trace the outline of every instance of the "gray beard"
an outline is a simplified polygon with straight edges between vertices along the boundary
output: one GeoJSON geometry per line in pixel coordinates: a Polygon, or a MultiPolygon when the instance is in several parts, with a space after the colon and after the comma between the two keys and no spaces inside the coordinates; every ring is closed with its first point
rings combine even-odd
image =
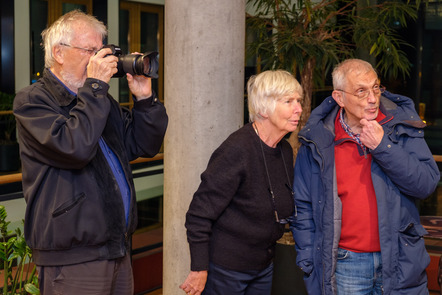
{"type": "Polygon", "coordinates": [[[83,86],[85,81],[76,79],[74,77],[72,74],[67,72],[61,71],[60,74],[63,81],[68,88],[76,93],[77,93],[79,88],[83,86]]]}

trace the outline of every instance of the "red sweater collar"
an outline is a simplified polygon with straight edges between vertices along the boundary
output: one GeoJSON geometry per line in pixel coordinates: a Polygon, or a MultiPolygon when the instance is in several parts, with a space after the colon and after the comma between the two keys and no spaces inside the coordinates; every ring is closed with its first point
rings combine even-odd
{"type": "MultiPolygon", "coordinates": [[[[341,125],[339,121],[339,116],[340,112],[339,110],[335,119],[335,141],[342,140],[340,139],[348,138],[349,136],[346,132],[341,125]]],[[[382,110],[379,110],[378,115],[376,119],[377,122],[381,125],[385,124],[393,118],[393,116],[387,119],[389,120],[382,121],[387,117],[380,111],[382,110]]]]}

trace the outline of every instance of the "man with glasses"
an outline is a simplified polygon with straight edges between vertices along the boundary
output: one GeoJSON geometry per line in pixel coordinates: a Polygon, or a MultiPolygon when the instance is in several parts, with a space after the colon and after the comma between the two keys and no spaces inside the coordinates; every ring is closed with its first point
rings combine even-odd
{"type": "Polygon", "coordinates": [[[430,260],[425,248],[423,236],[427,233],[421,224],[416,202],[425,198],[434,191],[440,178],[439,170],[423,137],[423,123],[416,112],[412,99],[388,92],[379,83],[379,78],[370,64],[358,59],[349,59],[336,66],[332,74],[334,88],[332,95],[313,111],[306,125],[299,134],[301,145],[296,158],[294,185],[296,211],[291,228],[295,239],[297,254],[297,264],[305,273],[305,282],[309,294],[414,294],[428,294],[426,268],[430,260]]]}
{"type": "Polygon", "coordinates": [[[133,280],[130,255],[132,233],[136,230],[137,218],[135,190],[129,161],[141,157],[151,157],[158,153],[162,143],[168,120],[165,109],[152,90],[150,77],[127,75],[127,81],[134,98],[134,106],[131,111],[121,107],[108,93],[110,79],[117,71],[117,59],[108,48],[102,49],[102,42],[107,33],[104,24],[93,17],[76,10],[64,15],[42,33],[45,55],[45,70],[41,79],[17,93],[14,103],[20,145],[23,177],[23,192],[27,205],[25,219],[25,238],[32,250],[34,261],[37,266],[41,294],[128,294],[133,295],[133,280]]]}

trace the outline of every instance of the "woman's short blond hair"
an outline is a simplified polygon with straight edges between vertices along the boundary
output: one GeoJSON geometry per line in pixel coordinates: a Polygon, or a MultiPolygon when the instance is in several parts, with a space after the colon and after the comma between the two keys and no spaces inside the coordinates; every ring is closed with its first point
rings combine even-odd
{"type": "Polygon", "coordinates": [[[257,75],[251,76],[247,83],[248,101],[249,119],[252,123],[256,120],[261,120],[262,118],[261,114],[271,115],[275,109],[277,101],[297,93],[303,98],[303,91],[301,86],[292,74],[284,70],[268,70],[257,75]]]}

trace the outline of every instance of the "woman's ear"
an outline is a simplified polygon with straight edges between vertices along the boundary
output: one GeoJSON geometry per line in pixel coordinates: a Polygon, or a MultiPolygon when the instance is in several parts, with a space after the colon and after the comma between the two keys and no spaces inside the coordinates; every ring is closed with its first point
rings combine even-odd
{"type": "Polygon", "coordinates": [[[332,96],[333,98],[340,107],[344,107],[345,106],[344,104],[343,95],[341,91],[335,90],[332,92],[332,96]]]}
{"type": "Polygon", "coordinates": [[[269,117],[268,116],[266,113],[263,113],[259,112],[260,117],[265,119],[269,117]]]}

